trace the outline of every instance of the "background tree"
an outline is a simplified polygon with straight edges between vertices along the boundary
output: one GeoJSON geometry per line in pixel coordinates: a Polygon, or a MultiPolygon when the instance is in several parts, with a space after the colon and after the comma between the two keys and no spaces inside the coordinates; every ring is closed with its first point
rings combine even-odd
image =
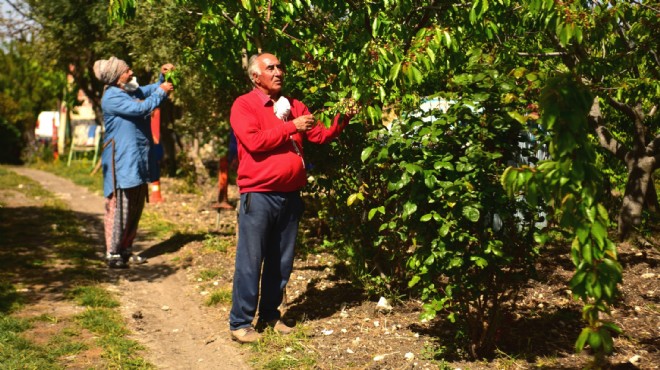
{"type": "Polygon", "coordinates": [[[34,42],[17,41],[5,43],[0,53],[0,68],[3,72],[0,76],[0,149],[0,162],[9,163],[19,163],[25,150],[29,150],[28,143],[34,143],[34,133],[35,125],[39,112],[45,110],[58,110],[61,93],[65,87],[65,74],[57,69],[54,62],[41,59],[38,49],[34,47],[34,42]]]}

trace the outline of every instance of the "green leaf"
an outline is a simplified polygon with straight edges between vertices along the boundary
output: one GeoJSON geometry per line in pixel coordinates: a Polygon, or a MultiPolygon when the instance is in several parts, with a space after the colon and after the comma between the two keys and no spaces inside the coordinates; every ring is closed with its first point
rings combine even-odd
{"type": "Polygon", "coordinates": [[[417,208],[417,204],[411,202],[407,202],[404,204],[404,208],[403,217],[406,218],[408,217],[415,212],[416,212],[417,208]]]}
{"type": "Polygon", "coordinates": [[[361,154],[361,161],[364,162],[367,160],[374,150],[376,148],[372,147],[368,147],[364,149],[363,150],[361,154]]]}
{"type": "Polygon", "coordinates": [[[462,208],[462,213],[464,217],[473,222],[477,222],[479,219],[480,215],[480,211],[476,208],[472,206],[466,206],[462,208]]]}
{"type": "Polygon", "coordinates": [[[414,286],[421,280],[420,276],[416,275],[415,274],[409,282],[408,285],[409,288],[414,286]]]}
{"type": "Polygon", "coordinates": [[[597,351],[602,345],[602,339],[603,339],[598,331],[594,332],[595,331],[590,331],[588,339],[588,342],[592,349],[597,351]]]}
{"type": "Polygon", "coordinates": [[[522,124],[525,124],[527,120],[525,117],[516,111],[510,111],[506,113],[512,118],[522,124]]]}
{"type": "Polygon", "coordinates": [[[575,344],[575,349],[577,353],[579,353],[583,350],[586,343],[589,337],[591,330],[590,328],[583,328],[575,344]]]}
{"type": "Polygon", "coordinates": [[[389,75],[389,79],[392,80],[396,80],[398,76],[401,69],[402,63],[403,62],[398,62],[393,65],[389,75]]]}
{"type": "Polygon", "coordinates": [[[426,222],[430,221],[433,217],[434,216],[430,213],[423,215],[420,219],[421,222],[426,222]]]}
{"type": "Polygon", "coordinates": [[[358,199],[358,194],[360,193],[354,193],[349,196],[347,200],[347,205],[350,206],[358,199]]]}

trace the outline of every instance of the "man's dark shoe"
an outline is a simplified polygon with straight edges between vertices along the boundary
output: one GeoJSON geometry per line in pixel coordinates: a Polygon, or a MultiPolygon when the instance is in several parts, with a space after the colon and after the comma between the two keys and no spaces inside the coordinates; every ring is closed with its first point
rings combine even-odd
{"type": "Polygon", "coordinates": [[[250,327],[234,330],[230,330],[231,335],[232,339],[241,343],[253,343],[258,341],[261,339],[261,335],[251,326],[250,327]]]}

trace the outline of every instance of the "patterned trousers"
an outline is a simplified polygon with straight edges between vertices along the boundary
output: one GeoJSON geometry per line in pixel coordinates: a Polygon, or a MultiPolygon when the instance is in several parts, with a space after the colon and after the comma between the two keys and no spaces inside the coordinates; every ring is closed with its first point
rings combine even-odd
{"type": "Polygon", "coordinates": [[[143,184],[136,187],[125,189],[116,189],[114,193],[106,199],[104,222],[105,229],[106,249],[107,254],[131,254],[133,242],[136,236],[138,224],[148,195],[148,184],[143,184]]]}

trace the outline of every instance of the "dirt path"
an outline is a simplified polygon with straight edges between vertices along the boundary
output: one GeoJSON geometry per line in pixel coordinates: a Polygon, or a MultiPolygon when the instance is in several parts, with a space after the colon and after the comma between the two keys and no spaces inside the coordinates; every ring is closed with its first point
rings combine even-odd
{"type": "MultiPolygon", "coordinates": [[[[122,304],[122,313],[134,333],[133,338],[143,344],[148,350],[144,357],[161,369],[187,369],[231,370],[250,369],[242,357],[241,348],[229,339],[226,319],[200,306],[192,295],[185,271],[173,265],[166,255],[155,250],[148,249],[149,259],[148,263],[125,270],[109,270],[109,289],[116,292],[122,304]]],[[[68,203],[73,211],[83,214],[95,226],[88,228],[99,244],[99,259],[102,255],[103,237],[102,219],[104,206],[103,197],[73,183],[49,173],[28,168],[14,167],[13,170],[40,183],[43,187],[68,203]]],[[[147,250],[150,246],[138,237],[142,241],[135,245],[135,250],[147,250]]]]}

